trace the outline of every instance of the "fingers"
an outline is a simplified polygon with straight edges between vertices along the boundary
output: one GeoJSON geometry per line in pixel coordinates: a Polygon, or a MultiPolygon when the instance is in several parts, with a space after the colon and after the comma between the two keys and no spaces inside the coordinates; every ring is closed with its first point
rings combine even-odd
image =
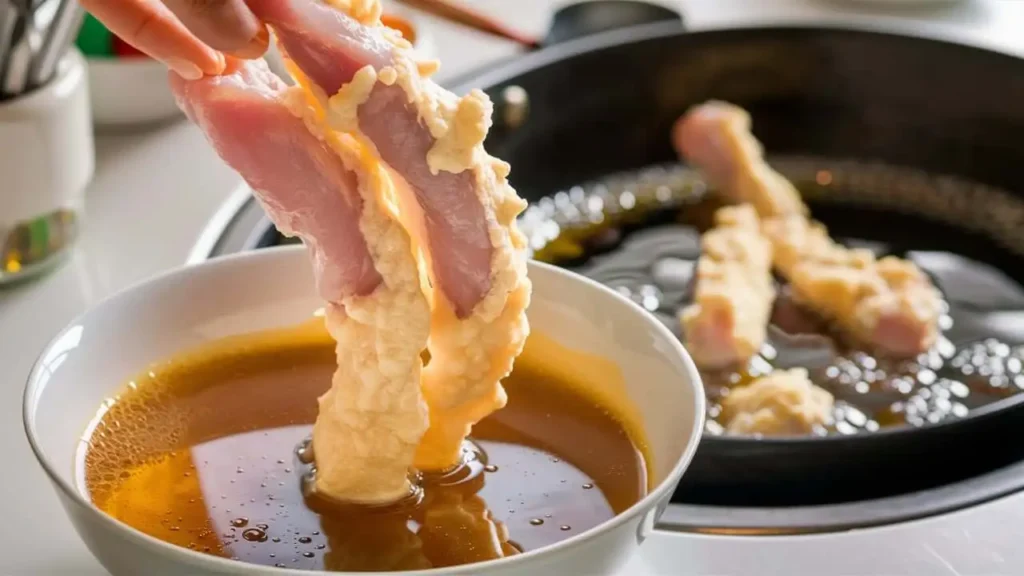
{"type": "Polygon", "coordinates": [[[185,79],[198,79],[204,74],[220,74],[224,67],[224,56],[201,41],[186,28],[167,7],[155,0],[80,0],[82,6],[100,20],[113,33],[150,56],[164,63],[185,79]]]}
{"type": "Polygon", "coordinates": [[[163,2],[197,38],[216,50],[233,54],[241,58],[255,58],[261,56],[267,48],[269,37],[267,29],[248,8],[243,0],[163,0],[163,2]]]}

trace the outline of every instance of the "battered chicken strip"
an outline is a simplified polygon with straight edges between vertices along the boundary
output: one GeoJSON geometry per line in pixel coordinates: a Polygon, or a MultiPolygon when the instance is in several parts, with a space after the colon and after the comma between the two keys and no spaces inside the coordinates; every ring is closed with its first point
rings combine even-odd
{"type": "Polygon", "coordinates": [[[858,341],[872,345],[889,355],[900,357],[910,357],[926,350],[934,343],[938,335],[938,322],[943,310],[942,297],[927,275],[911,262],[888,255],[878,260],[870,250],[846,248],[834,242],[821,224],[801,217],[768,219],[763,225],[765,233],[773,240],[775,266],[789,280],[796,301],[836,323],[838,327],[858,341]]]}
{"type": "Polygon", "coordinates": [[[801,367],[788,370],[778,370],[747,385],[732,389],[722,402],[722,419],[726,424],[726,431],[735,434],[800,435],[811,433],[816,426],[826,424],[832,417],[834,398],[829,392],[811,383],[806,370],[801,367]]]}
{"type": "Polygon", "coordinates": [[[338,368],[329,391],[319,398],[319,413],[312,432],[317,464],[316,489],[328,497],[357,502],[388,502],[409,494],[408,470],[427,424],[427,409],[420,390],[421,358],[429,330],[429,307],[420,287],[417,266],[407,234],[395,217],[384,210],[387,180],[359,158],[359,147],[318,130],[298,89],[290,89],[260,61],[253,61],[226,75],[188,82],[171,73],[171,84],[181,109],[201,128],[220,156],[248,182],[270,218],[282,232],[301,237],[313,261],[318,291],[327,302],[326,325],[337,342],[338,368]]]}
{"type": "Polygon", "coordinates": [[[808,211],[795,187],[783,176],[770,167],[764,160],[762,146],[751,132],[751,117],[741,108],[722,101],[710,101],[693,108],[676,122],[672,136],[675,147],[680,155],[700,169],[708,183],[734,203],[752,203],[762,218],[794,214],[808,215],[808,211]]]}
{"type": "Polygon", "coordinates": [[[807,210],[794,186],[769,166],[762,157],[761,146],[750,132],[750,116],[743,110],[728,103],[712,101],[695,107],[678,121],[673,132],[674,144],[681,155],[705,173],[707,179],[731,201],[753,203],[762,219],[763,232],[773,241],[773,265],[788,281],[798,302],[833,322],[851,337],[888,355],[908,358],[928,349],[938,337],[938,321],[943,309],[942,296],[923,272],[912,263],[895,257],[875,258],[869,251],[848,249],[834,242],[823,225],[807,218],[807,210]]]}
{"type": "Polygon", "coordinates": [[[775,294],[774,283],[771,273],[772,248],[768,239],[761,233],[759,220],[753,205],[744,205],[720,208],[715,215],[715,227],[702,236],[702,254],[697,265],[697,280],[694,303],[684,308],[680,314],[688,349],[698,366],[705,369],[716,369],[743,364],[759,351],[764,342],[775,294]]]}
{"type": "Polygon", "coordinates": [[[422,470],[445,470],[461,461],[460,446],[473,424],[507,403],[500,381],[509,373],[529,331],[525,312],[532,290],[526,275],[526,242],[514,221],[526,206],[507,182],[509,165],[486,154],[481,144],[490,126],[491,102],[478,90],[460,99],[426,78],[436,67],[435,63],[417,62],[409,44],[379,22],[379,5],[373,0],[328,3],[305,0],[251,0],[248,5],[275,30],[283,51],[295,67],[298,83],[307,87],[326,110],[332,129],[352,134],[376,152],[395,177],[402,218],[425,259],[432,305],[429,349],[431,360],[423,373],[423,392],[430,410],[430,425],[414,462],[422,470]]]}

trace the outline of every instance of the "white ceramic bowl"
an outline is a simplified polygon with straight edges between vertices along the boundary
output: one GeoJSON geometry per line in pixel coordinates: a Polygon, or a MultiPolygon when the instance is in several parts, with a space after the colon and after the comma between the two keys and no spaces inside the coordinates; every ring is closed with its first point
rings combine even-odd
{"type": "MultiPolygon", "coordinates": [[[[310,265],[302,247],[283,247],[221,258],[167,273],[116,294],[70,323],[44,350],[30,376],[24,400],[25,429],[33,451],[50,478],[71,521],[90,550],[114,576],[310,575],[314,572],[263,567],[205,555],[159,541],[108,516],[88,502],[75,471],[74,458],[86,425],[102,402],[143,366],[213,339],[292,324],[307,319],[320,304],[314,289],[310,265]]],[[[645,498],[608,522],[552,546],[507,558],[455,568],[404,573],[417,575],[466,574],[509,576],[516,574],[616,574],[653,527],[695,452],[703,425],[704,395],[696,368],[678,341],[659,321],[622,296],[588,279],[550,266],[530,262],[534,293],[528,314],[534,333],[543,333],[565,347],[609,359],[619,366],[629,395],[644,423],[653,461],[653,489],[645,498]]]]}

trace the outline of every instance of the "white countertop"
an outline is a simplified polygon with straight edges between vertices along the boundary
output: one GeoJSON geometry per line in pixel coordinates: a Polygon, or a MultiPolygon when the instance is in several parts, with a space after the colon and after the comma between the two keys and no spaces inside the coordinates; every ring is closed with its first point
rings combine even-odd
{"type": "MultiPolygon", "coordinates": [[[[240,178],[222,164],[195,128],[182,121],[167,125],[97,137],[97,172],[87,194],[88,218],[83,238],[66,264],[39,280],[0,290],[0,448],[6,471],[0,482],[0,576],[105,576],[74,532],[24,440],[21,419],[22,389],[31,364],[48,339],[78,313],[113,292],[157,272],[183,263],[205,222],[240,183],[240,178]]],[[[665,534],[652,539],[630,574],[771,575],[789,576],[938,575],[994,576],[1024,573],[1024,547],[1017,544],[1024,534],[1024,494],[959,513],[915,523],[833,536],[747,539],[665,534]]],[[[667,4],[681,5],[691,28],[769,21],[837,20],[857,18],[881,2],[830,0],[681,0],[667,4]]],[[[966,0],[938,7],[904,7],[887,11],[907,23],[925,17],[968,29],[981,40],[1024,53],[1024,0],[966,0]]],[[[445,64],[441,78],[516,52],[514,46],[433,21],[438,54],[445,64]]],[[[463,0],[525,29],[540,33],[545,29],[553,0],[463,0]]]]}

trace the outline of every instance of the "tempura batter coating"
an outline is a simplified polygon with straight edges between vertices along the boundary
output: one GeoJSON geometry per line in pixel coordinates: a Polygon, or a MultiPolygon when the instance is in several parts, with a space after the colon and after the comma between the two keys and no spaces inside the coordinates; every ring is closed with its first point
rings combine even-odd
{"type": "Polygon", "coordinates": [[[811,433],[815,427],[828,423],[832,417],[834,398],[829,392],[811,383],[806,370],[800,367],[789,370],[778,370],[747,385],[732,389],[722,402],[722,421],[726,422],[726,431],[735,434],[800,435],[811,433]]]}
{"type": "Polygon", "coordinates": [[[771,243],[761,232],[757,213],[750,204],[721,208],[715,214],[716,226],[702,236],[702,254],[697,264],[695,301],[680,312],[688,350],[700,368],[713,369],[743,364],[759,351],[765,340],[767,325],[775,296],[774,282],[771,273],[771,243]]]}
{"type": "Polygon", "coordinates": [[[823,225],[800,217],[770,219],[764,223],[764,231],[773,242],[776,267],[789,281],[797,301],[830,320],[856,341],[876,347],[887,354],[895,356],[912,356],[930,348],[938,336],[938,320],[943,311],[942,297],[927,275],[911,262],[891,256],[878,259],[868,250],[846,248],[832,241],[823,225]]]}
{"type": "Polygon", "coordinates": [[[733,202],[753,204],[761,218],[795,214],[807,215],[808,211],[795,187],[784,177],[764,162],[762,146],[751,132],[751,117],[745,110],[729,103],[712,100],[691,109],[673,127],[673,142],[682,156],[700,168],[708,182],[733,202]]]}
{"type": "Polygon", "coordinates": [[[460,99],[427,79],[408,43],[377,23],[352,17],[325,4],[295,0],[275,1],[251,2],[254,11],[274,28],[289,59],[295,64],[298,80],[326,107],[331,128],[351,134],[376,152],[394,177],[402,219],[427,263],[432,312],[429,348],[431,360],[423,373],[423,394],[430,408],[430,425],[417,454],[416,467],[428,470],[444,469],[459,463],[460,447],[473,424],[505,404],[506,397],[499,381],[509,373],[529,331],[525,313],[531,290],[526,273],[526,243],[514,220],[527,205],[507,183],[508,165],[488,155],[481,146],[490,124],[491,104],[482,92],[474,91],[460,99]]]}
{"type": "Polygon", "coordinates": [[[317,111],[306,105],[304,96],[275,77],[262,61],[252,61],[225,75],[188,82],[172,74],[172,86],[182,108],[201,128],[220,155],[248,181],[267,213],[283,233],[301,236],[311,255],[320,294],[327,300],[326,325],[338,344],[338,367],[330,390],[320,398],[320,408],[313,433],[318,468],[316,488],[329,497],[359,502],[388,502],[410,493],[407,473],[427,423],[427,409],[420,390],[421,358],[429,330],[429,305],[419,286],[419,275],[410,240],[397,218],[386,210],[382,197],[389,193],[388,181],[374,166],[364,161],[358,146],[321,129],[317,111]]]}

